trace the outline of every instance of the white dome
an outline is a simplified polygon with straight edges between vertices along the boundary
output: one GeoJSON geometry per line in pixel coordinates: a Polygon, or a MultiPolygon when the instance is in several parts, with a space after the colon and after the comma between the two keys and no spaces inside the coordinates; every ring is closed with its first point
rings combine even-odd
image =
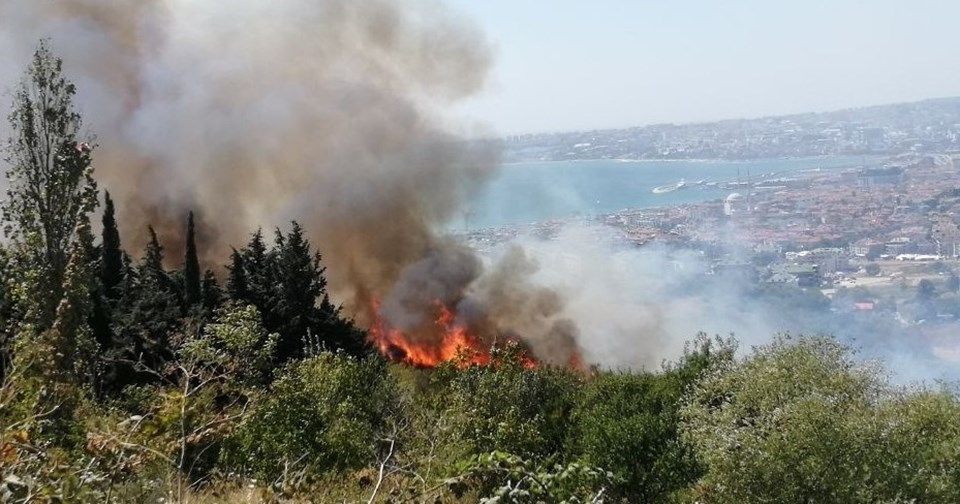
{"type": "Polygon", "coordinates": [[[730,202],[734,201],[738,201],[743,199],[742,195],[738,193],[731,193],[728,197],[727,195],[726,201],[730,202]]]}

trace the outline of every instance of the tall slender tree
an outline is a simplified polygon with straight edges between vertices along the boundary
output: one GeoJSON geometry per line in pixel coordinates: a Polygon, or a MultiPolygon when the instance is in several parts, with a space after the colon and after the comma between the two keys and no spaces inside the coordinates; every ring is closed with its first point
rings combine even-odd
{"type": "Polygon", "coordinates": [[[232,301],[243,302],[249,301],[249,291],[245,265],[242,253],[234,249],[231,255],[231,264],[227,267],[229,274],[227,281],[227,294],[232,301]]]}
{"type": "Polygon", "coordinates": [[[188,218],[184,270],[184,289],[186,304],[191,307],[201,303],[202,299],[201,280],[201,275],[197,251],[195,235],[194,213],[191,211],[188,218]]]}
{"type": "Polygon", "coordinates": [[[104,201],[104,212],[102,218],[101,245],[100,272],[100,280],[105,296],[110,299],[117,299],[120,293],[118,288],[123,279],[124,268],[123,263],[123,254],[120,237],[115,216],[115,207],[109,192],[105,192],[104,201]]]}
{"type": "Polygon", "coordinates": [[[53,55],[46,41],[42,40],[28,68],[26,77],[15,91],[13,109],[10,118],[12,136],[4,154],[9,165],[7,198],[1,207],[5,234],[11,241],[20,266],[26,269],[19,274],[26,280],[22,298],[29,304],[24,310],[26,323],[40,333],[53,325],[58,305],[65,296],[64,280],[73,245],[78,239],[77,229],[87,224],[87,216],[97,205],[96,184],[92,176],[90,140],[84,141],[79,138],[82,122],[72,103],[77,88],[62,75],[62,61],[53,55]]]}
{"type": "Polygon", "coordinates": [[[217,281],[215,274],[210,270],[206,270],[202,282],[201,289],[202,305],[208,314],[212,314],[222,304],[222,291],[217,281]]]}

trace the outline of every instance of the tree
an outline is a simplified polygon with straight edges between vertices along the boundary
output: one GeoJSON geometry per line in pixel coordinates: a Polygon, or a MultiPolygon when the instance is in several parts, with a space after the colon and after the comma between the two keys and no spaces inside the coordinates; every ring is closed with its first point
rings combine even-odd
{"type": "Polygon", "coordinates": [[[194,306],[202,302],[202,298],[200,269],[195,238],[194,214],[191,211],[188,218],[184,270],[185,299],[187,306],[194,306]]]}
{"type": "Polygon", "coordinates": [[[201,294],[202,304],[204,308],[208,313],[212,313],[222,305],[222,291],[217,281],[215,274],[210,270],[206,270],[201,285],[201,294]]]}
{"type": "Polygon", "coordinates": [[[876,276],[880,274],[881,269],[878,263],[873,262],[869,262],[864,266],[864,270],[867,275],[872,276],[876,276]]]}
{"type": "Polygon", "coordinates": [[[231,255],[231,264],[227,267],[229,274],[227,281],[227,294],[233,301],[249,301],[249,291],[246,273],[246,269],[243,256],[240,252],[234,249],[231,255]]]}
{"type": "Polygon", "coordinates": [[[263,401],[237,430],[225,448],[224,468],[243,474],[253,474],[273,482],[286,473],[305,468],[318,472],[359,468],[374,460],[376,441],[386,421],[384,414],[397,399],[398,390],[383,360],[376,356],[360,359],[322,351],[317,355],[291,364],[281,372],[263,401]]]}
{"type": "Polygon", "coordinates": [[[118,287],[123,279],[123,252],[116,220],[114,203],[109,192],[105,192],[104,201],[105,205],[102,219],[100,273],[100,281],[106,297],[114,300],[119,297],[118,287]]]}
{"type": "Polygon", "coordinates": [[[854,361],[850,350],[828,338],[779,338],[773,344],[756,349],[753,355],[739,362],[733,360],[713,370],[697,385],[681,409],[681,437],[694,447],[707,472],[696,486],[694,500],[713,503],[776,502],[872,503],[877,502],[955,502],[958,494],[957,465],[941,462],[960,453],[960,420],[957,398],[950,395],[906,395],[888,386],[878,369],[854,361]]]}
{"type": "Polygon", "coordinates": [[[562,453],[569,423],[569,416],[578,390],[582,383],[580,377],[564,369],[546,368],[528,368],[518,345],[510,344],[504,347],[491,349],[491,364],[487,366],[472,366],[462,369],[457,368],[456,363],[448,364],[437,376],[436,380],[449,380],[439,398],[439,409],[451,419],[456,437],[464,443],[463,447],[468,455],[477,455],[494,450],[505,452],[525,458],[540,458],[562,453]]]}
{"type": "Polygon", "coordinates": [[[309,242],[303,236],[302,228],[295,221],[285,240],[277,229],[276,250],[276,269],[278,283],[273,304],[272,317],[279,323],[277,329],[281,336],[279,351],[281,358],[299,357],[302,353],[304,339],[310,329],[317,330],[319,315],[316,304],[325,293],[326,281],[324,275],[325,269],[320,264],[320,255],[311,253],[309,242]]]}
{"type": "Polygon", "coordinates": [[[679,439],[679,409],[682,398],[704,373],[732,359],[735,348],[732,341],[712,340],[701,334],[693,346],[689,346],[679,363],[667,367],[660,373],[626,373],[606,372],[585,383],[571,415],[571,431],[568,437],[567,456],[589,465],[601,467],[617,476],[619,480],[609,487],[609,495],[630,502],[674,502],[672,493],[686,489],[701,476],[702,470],[691,447],[679,439]]]}
{"type": "Polygon", "coordinates": [[[299,224],[293,221],[291,231],[286,236],[277,228],[272,249],[267,248],[260,230],[253,234],[247,246],[231,255],[227,291],[232,301],[253,304],[263,314],[265,327],[280,334],[277,356],[279,362],[303,356],[308,338],[329,350],[344,350],[356,356],[366,352],[363,335],[352,323],[341,316],[340,309],[330,301],[326,291],[325,269],[322,265],[320,254],[313,251],[299,224]]]}
{"type": "Polygon", "coordinates": [[[163,250],[153,229],[149,228],[150,240],[145,249],[143,258],[137,267],[126,272],[122,289],[123,295],[118,303],[119,310],[115,316],[116,352],[110,359],[122,366],[112,389],[118,390],[129,384],[152,379],[148,374],[138,373],[134,364],[139,363],[144,367],[157,370],[163,369],[165,363],[171,361],[175,355],[175,342],[171,340],[180,330],[180,304],[173,283],[163,266],[163,250]]]}
{"type": "Polygon", "coordinates": [[[86,224],[87,215],[97,206],[96,184],[92,176],[90,140],[78,140],[82,122],[72,103],[76,87],[62,75],[62,61],[52,54],[46,41],[42,40],[29,66],[26,77],[15,91],[13,110],[10,116],[12,138],[7,146],[5,159],[10,166],[7,175],[10,183],[2,210],[5,234],[13,242],[21,277],[26,280],[26,290],[22,298],[29,306],[24,310],[25,322],[33,326],[34,331],[41,332],[53,326],[57,308],[64,296],[64,279],[72,248],[77,240],[77,228],[86,224]]]}

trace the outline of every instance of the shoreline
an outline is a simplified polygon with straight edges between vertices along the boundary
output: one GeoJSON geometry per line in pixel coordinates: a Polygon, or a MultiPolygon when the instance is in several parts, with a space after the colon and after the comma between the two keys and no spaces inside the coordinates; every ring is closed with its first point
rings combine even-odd
{"type": "Polygon", "coordinates": [[[677,159],[640,159],[618,158],[577,159],[565,160],[538,160],[503,162],[499,166],[506,167],[529,165],[589,163],[607,162],[611,163],[634,164],[673,163],[708,164],[753,164],[773,162],[810,160],[829,160],[862,158],[873,159],[889,157],[889,155],[880,154],[862,155],[854,155],[830,155],[763,158],[741,159],[703,158],[677,159]]]}

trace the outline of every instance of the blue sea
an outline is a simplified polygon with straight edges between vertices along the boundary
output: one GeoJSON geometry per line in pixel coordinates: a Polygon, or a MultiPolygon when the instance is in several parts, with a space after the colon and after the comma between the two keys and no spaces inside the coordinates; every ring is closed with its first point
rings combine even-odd
{"type": "Polygon", "coordinates": [[[875,159],[860,157],[818,157],[734,162],[712,161],[628,161],[606,160],[505,164],[495,179],[471,202],[461,218],[449,224],[456,229],[477,229],[609,213],[628,208],[646,208],[703,202],[724,198],[730,191],[715,187],[691,186],[702,179],[706,182],[757,181],[763,178],[786,176],[809,170],[833,170],[876,163],[875,159]],[[682,179],[691,187],[663,194],[652,193],[655,187],[675,184],[682,179]]]}

